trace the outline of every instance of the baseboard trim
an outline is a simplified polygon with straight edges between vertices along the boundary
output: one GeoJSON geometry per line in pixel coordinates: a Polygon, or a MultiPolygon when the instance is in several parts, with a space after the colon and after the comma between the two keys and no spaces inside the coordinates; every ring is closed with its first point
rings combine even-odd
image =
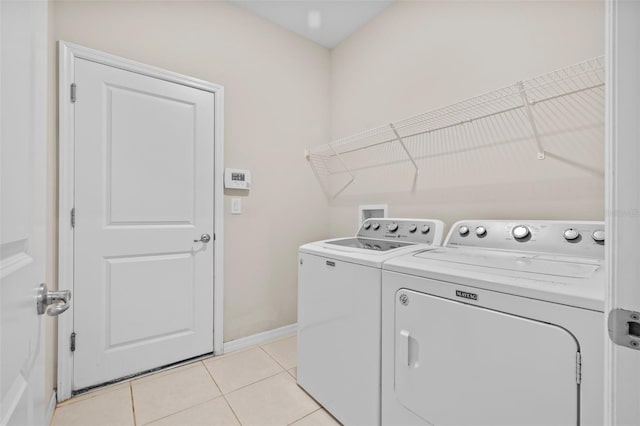
{"type": "Polygon", "coordinates": [[[55,389],[52,393],[49,403],[46,410],[45,417],[46,425],[50,425],[51,423],[57,402],[56,390],[55,392],[55,389]]]}
{"type": "Polygon", "coordinates": [[[254,345],[259,344],[296,332],[297,328],[297,323],[296,323],[259,333],[249,336],[224,343],[223,347],[224,353],[235,351],[254,345]]]}

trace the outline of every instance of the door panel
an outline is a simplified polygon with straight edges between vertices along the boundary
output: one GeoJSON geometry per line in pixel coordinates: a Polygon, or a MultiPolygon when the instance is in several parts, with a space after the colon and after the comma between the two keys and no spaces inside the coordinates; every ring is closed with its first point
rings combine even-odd
{"type": "Polygon", "coordinates": [[[0,85],[1,100],[0,115],[0,322],[0,425],[45,425],[46,400],[51,394],[45,395],[44,370],[44,317],[37,315],[35,297],[37,289],[45,276],[45,236],[46,98],[46,44],[47,2],[10,2],[2,1],[0,5],[1,54],[0,85]]]}
{"type": "Polygon", "coordinates": [[[576,379],[576,355],[578,348],[576,341],[568,332],[559,327],[408,290],[401,289],[396,294],[395,321],[395,394],[401,404],[428,423],[435,425],[493,425],[574,425],[578,423],[578,387],[576,379]]]}
{"type": "Polygon", "coordinates": [[[208,92],[77,58],[75,72],[78,97],[75,106],[75,150],[76,172],[75,197],[76,221],[75,236],[75,313],[76,351],[74,355],[74,390],[95,385],[213,351],[213,238],[209,244],[194,241],[204,233],[213,234],[213,193],[214,94],[208,92]]]}
{"type": "Polygon", "coordinates": [[[165,224],[169,223],[194,224],[194,187],[196,164],[195,104],[178,99],[172,99],[131,89],[106,85],[106,102],[108,134],[107,139],[107,182],[108,225],[165,224]],[[144,171],[140,166],[144,163],[144,171]]]}

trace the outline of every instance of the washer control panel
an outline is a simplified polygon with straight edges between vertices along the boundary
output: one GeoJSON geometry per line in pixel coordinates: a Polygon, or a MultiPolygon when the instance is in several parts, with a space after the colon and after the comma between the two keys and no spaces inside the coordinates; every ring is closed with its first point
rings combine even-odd
{"type": "Polygon", "coordinates": [[[386,239],[413,243],[430,244],[441,244],[444,225],[442,221],[427,219],[405,219],[383,218],[371,218],[363,222],[356,237],[378,239],[386,239]]]}
{"type": "Polygon", "coordinates": [[[527,251],[578,256],[583,257],[604,258],[604,246],[606,238],[603,222],[529,221],[463,220],[455,224],[450,231],[444,246],[462,246],[510,250],[527,251]]]}

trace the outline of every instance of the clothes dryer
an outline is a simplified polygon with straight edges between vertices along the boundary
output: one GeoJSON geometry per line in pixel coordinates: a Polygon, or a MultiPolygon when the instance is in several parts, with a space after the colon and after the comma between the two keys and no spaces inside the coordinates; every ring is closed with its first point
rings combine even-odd
{"type": "Polygon", "coordinates": [[[595,222],[507,221],[464,220],[454,225],[443,247],[396,257],[384,263],[382,302],[382,425],[509,425],[601,425],[603,421],[604,285],[604,223],[595,222]]]}
{"type": "Polygon", "coordinates": [[[399,255],[422,250],[441,243],[444,224],[437,220],[401,219],[369,219],[363,223],[355,237],[326,240],[300,246],[298,296],[298,354],[297,383],[343,424],[369,426],[380,424],[380,375],[381,269],[384,261],[399,255]]]}

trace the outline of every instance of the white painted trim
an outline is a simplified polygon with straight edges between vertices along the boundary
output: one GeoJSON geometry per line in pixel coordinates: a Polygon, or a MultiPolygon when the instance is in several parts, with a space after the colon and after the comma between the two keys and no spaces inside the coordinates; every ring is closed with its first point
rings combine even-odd
{"type": "MultiPolygon", "coordinates": [[[[71,83],[75,81],[74,62],[79,58],[147,76],[214,93],[215,102],[214,151],[214,233],[215,237],[214,266],[214,309],[213,350],[215,354],[223,354],[223,320],[224,276],[223,272],[224,238],[224,92],[223,86],[176,73],[85,47],[59,40],[59,89],[58,93],[59,119],[59,233],[58,288],[74,290],[73,271],[73,257],[74,249],[73,230],[70,225],[70,212],[74,205],[74,104],[70,102],[69,93],[71,83]]],[[[73,329],[73,302],[68,312],[58,318],[58,399],[63,400],[70,398],[73,385],[73,355],[69,350],[69,337],[73,329]]]]}
{"type": "Polygon", "coordinates": [[[297,323],[296,323],[274,329],[259,333],[249,336],[224,343],[224,351],[225,353],[243,349],[247,347],[267,342],[296,332],[297,330],[297,323]]]}
{"type": "Polygon", "coordinates": [[[57,392],[53,391],[50,398],[45,415],[45,424],[50,426],[52,419],[57,403],[57,398],[56,393],[57,392]]]}
{"type": "MultiPolygon", "coordinates": [[[[617,3],[613,1],[605,1],[605,139],[605,229],[608,241],[612,241],[610,236],[616,233],[616,224],[610,213],[614,209],[613,184],[613,171],[615,166],[614,155],[614,134],[615,130],[612,121],[615,114],[614,107],[615,79],[613,79],[615,51],[615,19],[617,11],[617,3]]],[[[607,316],[612,308],[614,297],[614,290],[613,285],[615,274],[613,258],[615,254],[615,244],[605,244],[605,266],[607,273],[607,280],[605,288],[605,322],[603,331],[605,344],[604,357],[604,412],[603,425],[611,426],[615,424],[615,404],[614,377],[615,348],[608,335],[607,316]]]]}

